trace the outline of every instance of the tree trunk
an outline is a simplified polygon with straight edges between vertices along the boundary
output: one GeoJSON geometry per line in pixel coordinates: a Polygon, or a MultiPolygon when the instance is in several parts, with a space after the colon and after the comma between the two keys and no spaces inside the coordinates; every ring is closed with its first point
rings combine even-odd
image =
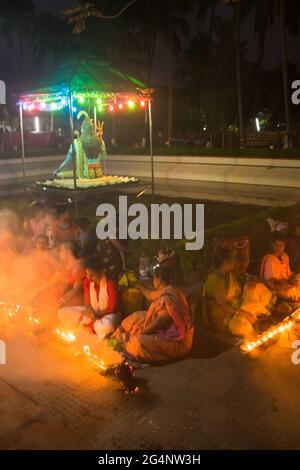
{"type": "Polygon", "coordinates": [[[285,0],[280,0],[279,4],[280,12],[280,37],[281,43],[282,65],[283,82],[284,92],[285,119],[286,131],[288,135],[288,138],[290,138],[291,128],[290,105],[289,89],[288,76],[288,59],[287,46],[285,25],[286,21],[285,0]]]}
{"type": "Polygon", "coordinates": [[[262,39],[260,47],[260,51],[258,61],[256,78],[254,86],[253,101],[253,116],[255,117],[257,113],[260,94],[259,92],[260,90],[260,84],[263,73],[263,70],[262,65],[264,56],[266,39],[267,29],[267,19],[266,17],[263,28],[262,39]]]}
{"type": "Polygon", "coordinates": [[[236,60],[236,73],[237,91],[238,109],[239,123],[240,141],[240,145],[244,146],[245,139],[244,124],[243,107],[242,84],[241,58],[240,27],[241,29],[241,9],[240,0],[235,3],[235,38],[236,60]]]}
{"type": "Polygon", "coordinates": [[[154,58],[156,46],[156,41],[157,33],[153,33],[152,36],[151,40],[149,42],[148,52],[148,56],[147,61],[148,59],[147,69],[148,67],[147,74],[147,85],[150,86],[151,86],[152,73],[152,69],[154,58]]]}
{"type": "Polygon", "coordinates": [[[167,130],[168,134],[168,139],[172,138],[173,128],[173,64],[174,58],[173,53],[174,55],[173,38],[173,24],[172,20],[173,14],[173,1],[169,0],[169,10],[168,15],[169,27],[168,31],[169,39],[169,69],[168,92],[168,126],[167,130]]]}
{"type": "Polygon", "coordinates": [[[22,33],[19,33],[19,78],[18,76],[19,87],[23,86],[22,85],[23,79],[23,71],[24,53],[24,42],[22,33]]]}
{"type": "Polygon", "coordinates": [[[213,33],[215,18],[215,11],[216,5],[213,1],[211,8],[210,24],[209,28],[208,37],[209,49],[210,49],[212,41],[212,37],[213,33]]]}

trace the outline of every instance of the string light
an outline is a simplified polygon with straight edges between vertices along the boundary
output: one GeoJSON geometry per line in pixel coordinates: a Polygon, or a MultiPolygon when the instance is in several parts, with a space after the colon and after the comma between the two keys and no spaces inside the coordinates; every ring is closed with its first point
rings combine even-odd
{"type": "MultiPolygon", "coordinates": [[[[31,111],[37,109],[45,111],[49,111],[60,110],[68,105],[68,99],[66,96],[62,96],[57,95],[51,99],[57,100],[55,101],[46,101],[51,98],[49,94],[48,98],[44,96],[36,99],[35,104],[32,100],[23,102],[21,100],[19,103],[22,107],[24,111],[31,111]]],[[[117,109],[121,111],[126,107],[130,110],[133,110],[137,108],[137,106],[141,108],[145,108],[147,103],[145,100],[137,101],[130,99],[126,101],[117,103],[115,102],[111,104],[107,102],[112,100],[108,98],[104,99],[94,96],[94,97],[98,112],[102,112],[107,109],[112,112],[117,109]]],[[[81,104],[85,102],[86,95],[76,95],[77,102],[81,104]]],[[[78,111],[78,107],[74,106],[72,108],[74,113],[78,111]]],[[[122,100],[122,96],[118,97],[122,100]]]]}

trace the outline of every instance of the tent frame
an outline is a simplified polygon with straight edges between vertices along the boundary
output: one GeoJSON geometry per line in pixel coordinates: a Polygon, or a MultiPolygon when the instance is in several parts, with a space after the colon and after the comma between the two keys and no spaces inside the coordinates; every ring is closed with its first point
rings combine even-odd
{"type": "MultiPolygon", "coordinates": [[[[68,91],[68,102],[69,116],[72,151],[72,165],[74,188],[73,195],[74,193],[74,201],[76,218],[78,215],[77,184],[77,168],[74,139],[74,124],[73,107],[74,93],[70,85],[68,91]]],[[[154,200],[155,191],[154,178],[154,166],[153,143],[152,107],[151,104],[152,94],[152,90],[141,90],[147,95],[129,92],[128,95],[134,95],[139,99],[144,99],[148,101],[147,109],[148,113],[149,135],[149,142],[151,170],[151,188],[152,200],[154,200]]],[[[24,99],[34,103],[34,98],[37,99],[40,95],[46,95],[42,93],[32,94],[28,93],[21,96],[19,103],[21,140],[22,158],[22,166],[24,190],[26,191],[27,187],[26,180],[26,163],[25,154],[24,135],[23,112],[24,99]]],[[[50,93],[52,94],[47,94],[47,98],[51,98],[51,96],[55,95],[56,99],[58,94],[50,93]]],[[[94,107],[94,120],[96,117],[97,113],[94,107]]],[[[116,93],[116,95],[123,95],[126,93],[116,93]]],[[[80,95],[80,91],[75,93],[80,95]]],[[[112,97],[115,94],[111,93],[112,97]]]]}

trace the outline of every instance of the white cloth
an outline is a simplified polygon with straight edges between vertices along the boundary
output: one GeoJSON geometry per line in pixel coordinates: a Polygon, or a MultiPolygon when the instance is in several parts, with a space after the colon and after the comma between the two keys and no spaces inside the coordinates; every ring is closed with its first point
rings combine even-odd
{"type": "MultiPolygon", "coordinates": [[[[65,326],[70,328],[78,326],[82,326],[91,323],[91,318],[85,315],[86,307],[82,306],[72,306],[59,309],[58,314],[59,321],[65,326]]],[[[102,340],[108,335],[113,332],[116,327],[117,319],[117,314],[110,313],[95,321],[93,326],[94,330],[97,335],[98,339],[102,340]]]]}
{"type": "Polygon", "coordinates": [[[108,314],[98,320],[96,320],[93,327],[95,332],[100,340],[104,339],[107,336],[114,331],[116,327],[117,315],[113,313],[112,314],[108,314]]]}
{"type": "Polygon", "coordinates": [[[90,300],[91,306],[95,312],[95,313],[104,311],[107,309],[109,300],[108,296],[107,287],[107,281],[106,276],[103,275],[101,278],[99,291],[99,295],[97,297],[97,294],[94,282],[91,282],[90,287],[90,300]]]}

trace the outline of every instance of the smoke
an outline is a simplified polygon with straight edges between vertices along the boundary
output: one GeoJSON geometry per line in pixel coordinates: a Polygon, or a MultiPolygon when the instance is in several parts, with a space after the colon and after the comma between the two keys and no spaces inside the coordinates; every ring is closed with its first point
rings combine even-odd
{"type": "Polygon", "coordinates": [[[67,265],[59,259],[59,249],[40,251],[35,250],[28,238],[24,238],[20,219],[14,212],[8,209],[4,209],[0,211],[0,302],[4,302],[12,305],[20,305],[20,312],[23,310],[34,312],[35,316],[45,323],[52,323],[56,322],[58,305],[64,289],[67,277],[67,265]],[[30,249],[27,248],[30,243],[30,249]]]}

